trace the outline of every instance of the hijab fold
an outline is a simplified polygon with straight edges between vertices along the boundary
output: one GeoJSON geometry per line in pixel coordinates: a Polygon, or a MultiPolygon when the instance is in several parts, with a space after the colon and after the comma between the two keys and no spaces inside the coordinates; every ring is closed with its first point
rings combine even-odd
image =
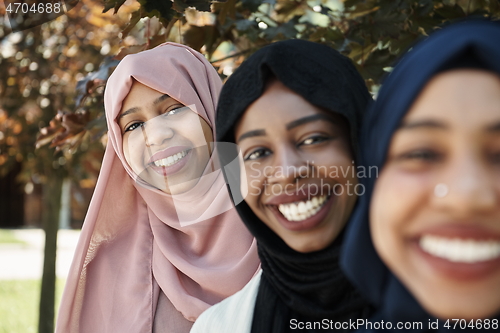
{"type": "MultiPolygon", "coordinates": [[[[408,53],[404,55],[383,84],[376,101],[369,110],[363,123],[361,141],[361,165],[368,167],[377,167],[380,172],[384,165],[389,145],[395,131],[416,98],[428,82],[438,73],[455,68],[480,68],[500,74],[500,24],[485,20],[471,20],[454,24],[434,33],[411,49],[408,53]]],[[[368,299],[376,305],[379,310],[377,316],[389,321],[419,321],[424,323],[424,329],[429,319],[435,319],[426,313],[410,293],[383,263],[376,252],[370,235],[369,224],[369,207],[376,179],[364,177],[361,181],[365,188],[365,194],[361,197],[346,234],[345,248],[342,258],[342,265],[350,279],[368,299]]]]}
{"type": "MultiPolygon", "coordinates": [[[[326,318],[338,320],[362,318],[366,317],[367,304],[357,293],[339,269],[339,257],[342,234],[328,247],[320,251],[309,253],[301,253],[292,249],[254,214],[248,205],[243,201],[236,208],[240,216],[252,234],[256,237],[263,271],[256,302],[252,326],[252,333],[273,332],[290,332],[290,320],[295,319],[304,321],[319,320],[326,318]]],[[[362,79],[349,59],[327,46],[301,40],[289,40],[272,44],[261,49],[246,60],[231,76],[223,87],[217,112],[217,141],[228,142],[235,142],[234,127],[249,105],[261,96],[269,79],[275,78],[312,104],[345,117],[349,125],[353,150],[357,150],[358,125],[370,96],[362,79]]],[[[227,184],[240,184],[239,174],[225,172],[227,184]]],[[[225,165],[234,158],[234,154],[220,155],[222,165],[225,165]]],[[[233,188],[233,198],[238,195],[233,188]]]]}
{"type": "Polygon", "coordinates": [[[123,151],[121,130],[116,121],[125,98],[128,94],[134,80],[161,93],[166,94],[185,105],[194,105],[193,111],[205,120],[212,129],[214,137],[215,109],[222,83],[213,67],[202,55],[183,45],[172,43],[165,43],[153,49],[125,57],[108,80],[105,95],[105,105],[108,127],[108,141],[98,181],[85,221],[62,299],[56,331],[62,333],[83,332],[151,332],[156,317],[168,316],[168,313],[156,313],[157,300],[164,295],[187,320],[194,321],[204,309],[238,291],[250,280],[259,267],[255,241],[245,228],[231,204],[221,171],[208,168],[217,159],[215,151],[201,178],[192,189],[174,197],[142,182],[127,163],[123,151]],[[185,226],[180,223],[177,216],[178,211],[188,211],[198,217],[212,211],[205,220],[185,226]]]}

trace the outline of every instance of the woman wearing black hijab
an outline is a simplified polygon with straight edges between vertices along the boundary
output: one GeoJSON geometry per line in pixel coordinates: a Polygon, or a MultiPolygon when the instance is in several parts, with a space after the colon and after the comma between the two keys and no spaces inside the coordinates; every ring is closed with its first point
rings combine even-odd
{"type": "Polygon", "coordinates": [[[384,83],[377,98],[364,120],[361,141],[361,162],[363,166],[378,167],[379,177],[361,179],[366,191],[361,198],[346,235],[342,265],[350,279],[379,310],[369,324],[360,322],[359,329],[411,329],[417,331],[436,329],[445,331],[462,330],[495,330],[499,329],[500,305],[500,175],[498,164],[500,150],[500,25],[494,22],[471,20],[445,27],[418,44],[401,59],[384,83]]]}
{"type": "MultiPolygon", "coordinates": [[[[349,59],[327,46],[300,40],[291,40],[275,43],[256,52],[235,71],[223,87],[217,113],[217,142],[239,144],[243,158],[241,167],[246,174],[245,179],[240,179],[240,168],[236,172],[224,171],[234,202],[240,202],[236,208],[240,216],[257,241],[262,270],[242,291],[206,311],[195,324],[191,332],[236,332],[241,333],[351,331],[350,321],[369,316],[370,308],[346,279],[339,267],[340,246],[343,239],[343,229],[356,202],[358,189],[354,162],[357,151],[358,125],[370,96],[362,79],[349,59]]],[[[222,165],[229,165],[236,154],[220,148],[222,165]]]]}

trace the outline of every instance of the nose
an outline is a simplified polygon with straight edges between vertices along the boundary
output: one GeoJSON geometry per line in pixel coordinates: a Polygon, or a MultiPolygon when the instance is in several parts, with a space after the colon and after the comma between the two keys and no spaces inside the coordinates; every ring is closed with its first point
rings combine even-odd
{"type": "Polygon", "coordinates": [[[171,139],[175,134],[175,130],[164,121],[162,121],[161,117],[157,117],[152,119],[148,121],[141,127],[143,135],[145,140],[146,146],[158,146],[163,144],[167,140],[171,139]]]}
{"type": "Polygon", "coordinates": [[[309,177],[308,173],[309,169],[307,162],[294,147],[283,146],[274,155],[274,160],[270,170],[267,170],[266,174],[267,182],[270,184],[295,182],[298,178],[305,178],[309,177]]]}
{"type": "Polygon", "coordinates": [[[441,187],[434,192],[442,191],[442,195],[434,195],[435,202],[438,206],[451,212],[457,217],[468,217],[472,214],[484,213],[496,208],[497,204],[497,187],[488,167],[478,156],[474,156],[468,155],[454,161],[450,161],[444,171],[444,176],[441,181],[446,185],[447,189],[443,192],[441,187]]]}

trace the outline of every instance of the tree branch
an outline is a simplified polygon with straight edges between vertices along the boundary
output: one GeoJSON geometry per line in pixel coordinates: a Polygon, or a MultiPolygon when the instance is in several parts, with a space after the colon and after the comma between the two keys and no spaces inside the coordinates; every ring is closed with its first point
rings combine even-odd
{"type": "Polygon", "coordinates": [[[252,49],[250,48],[245,50],[244,50],[228,56],[224,57],[223,58],[212,61],[210,61],[212,64],[218,62],[222,61],[245,54],[251,51],[252,49]]]}

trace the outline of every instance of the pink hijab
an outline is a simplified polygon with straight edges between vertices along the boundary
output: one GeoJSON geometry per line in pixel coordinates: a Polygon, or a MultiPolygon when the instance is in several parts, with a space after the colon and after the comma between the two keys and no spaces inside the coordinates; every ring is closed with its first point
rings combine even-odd
{"type": "Polygon", "coordinates": [[[172,43],[165,43],[153,49],[125,57],[110,77],[105,92],[105,107],[108,125],[108,141],[98,181],[84,224],[62,299],[56,329],[57,333],[132,332],[151,332],[155,316],[169,315],[155,312],[160,293],[164,293],[176,309],[189,321],[194,321],[205,309],[238,291],[253,277],[259,266],[255,240],[246,229],[232,206],[221,170],[205,175],[193,189],[174,198],[156,189],[142,185],[136,181],[138,177],[127,164],[123,152],[121,131],[116,121],[123,101],[129,92],[134,79],[147,86],[171,97],[186,105],[194,105],[197,113],[214,129],[216,104],[222,83],[211,64],[199,53],[183,45],[172,43]],[[175,208],[179,211],[185,210],[196,217],[210,216],[201,222],[181,226],[175,208]],[[224,212],[216,217],[214,211],[224,212]]]}

